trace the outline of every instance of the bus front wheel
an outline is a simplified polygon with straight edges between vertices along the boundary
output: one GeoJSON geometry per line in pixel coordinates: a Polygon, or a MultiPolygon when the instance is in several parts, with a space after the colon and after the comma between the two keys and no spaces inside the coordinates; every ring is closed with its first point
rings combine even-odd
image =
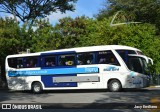
{"type": "Polygon", "coordinates": [[[108,85],[109,91],[113,92],[117,92],[121,90],[122,88],[122,87],[121,83],[117,80],[111,80],[109,83],[109,87],[108,85]]]}
{"type": "Polygon", "coordinates": [[[33,93],[37,93],[35,94],[40,93],[42,92],[42,86],[40,82],[34,82],[32,85],[32,89],[33,93]]]}

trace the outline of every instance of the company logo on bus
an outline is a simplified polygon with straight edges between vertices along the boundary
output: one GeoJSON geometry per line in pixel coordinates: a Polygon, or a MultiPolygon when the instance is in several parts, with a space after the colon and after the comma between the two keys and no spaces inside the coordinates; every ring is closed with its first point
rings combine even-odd
{"type": "Polygon", "coordinates": [[[87,67],[89,68],[85,68],[85,72],[88,73],[98,73],[98,71],[99,71],[97,67],[87,67]]]}
{"type": "Polygon", "coordinates": [[[105,67],[103,71],[119,71],[119,68],[118,67],[110,66],[106,68],[105,67]]]}

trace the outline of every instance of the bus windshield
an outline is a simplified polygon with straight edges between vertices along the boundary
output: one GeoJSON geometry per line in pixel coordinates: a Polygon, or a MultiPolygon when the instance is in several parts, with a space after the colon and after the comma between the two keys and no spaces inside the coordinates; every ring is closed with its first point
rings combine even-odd
{"type": "Polygon", "coordinates": [[[149,70],[148,67],[148,65],[145,59],[141,57],[131,56],[129,56],[128,59],[128,64],[127,65],[130,70],[143,74],[147,75],[149,70]]]}

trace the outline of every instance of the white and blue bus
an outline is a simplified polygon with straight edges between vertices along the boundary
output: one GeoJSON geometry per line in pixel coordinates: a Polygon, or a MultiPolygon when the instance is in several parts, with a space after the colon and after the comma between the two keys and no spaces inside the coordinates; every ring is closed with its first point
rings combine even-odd
{"type": "Polygon", "coordinates": [[[105,45],[103,46],[99,46],[83,47],[66,49],[49,51],[35,53],[21,54],[11,55],[7,56],[6,61],[6,76],[9,89],[16,90],[31,90],[35,93],[39,93],[43,90],[58,90],[79,89],[108,89],[113,92],[119,91],[123,88],[143,88],[149,86],[149,77],[147,76],[148,68],[148,63],[153,60],[143,54],[140,50],[132,47],[116,45],[105,45]]]}

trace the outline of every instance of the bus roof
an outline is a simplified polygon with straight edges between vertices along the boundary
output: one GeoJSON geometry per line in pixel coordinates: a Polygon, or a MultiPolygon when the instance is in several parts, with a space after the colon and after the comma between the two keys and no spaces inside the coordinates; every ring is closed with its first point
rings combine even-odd
{"type": "Polygon", "coordinates": [[[84,52],[91,51],[92,53],[92,51],[107,50],[112,50],[110,49],[119,50],[117,49],[121,50],[119,49],[128,50],[142,51],[140,50],[139,49],[127,46],[119,45],[103,45],[99,46],[94,46],[82,47],[72,48],[64,49],[54,50],[41,52],[33,53],[20,54],[10,55],[6,57],[18,57],[31,56],[35,56],[39,55],[43,53],[47,53],[58,52],[63,52],[74,51],[78,53],[79,52],[84,52]]]}

